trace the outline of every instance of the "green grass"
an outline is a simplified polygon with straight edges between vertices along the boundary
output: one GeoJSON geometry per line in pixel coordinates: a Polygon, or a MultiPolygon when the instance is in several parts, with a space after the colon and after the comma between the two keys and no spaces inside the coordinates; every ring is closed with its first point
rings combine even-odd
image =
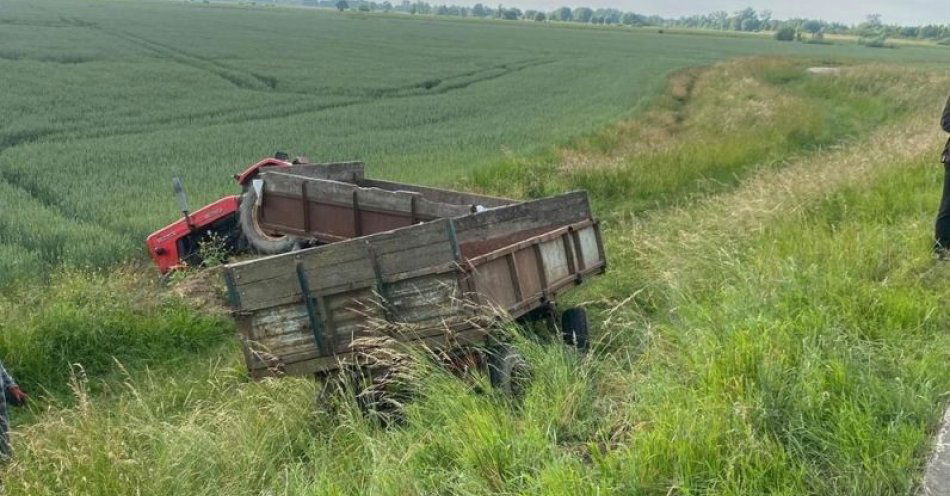
{"type": "MultiPolygon", "coordinates": [[[[932,120],[923,106],[947,77],[919,71],[897,77],[887,66],[855,68],[839,80],[782,78],[778,86],[759,86],[775,92],[766,105],[781,109],[799,97],[837,103],[828,115],[879,115],[881,101],[859,96],[885,86],[909,109],[828,149],[801,148],[781,166],[749,167],[742,153],[731,166],[744,177],[713,191],[682,190],[691,201],[671,201],[633,218],[626,203],[595,189],[605,217],[612,271],[570,299],[586,302],[594,317],[595,350],[585,358],[547,342],[521,341],[535,374],[523,400],[514,402],[487,389],[483,376],[463,381],[437,367],[419,365],[409,386],[416,398],[407,405],[405,422],[385,428],[358,412],[345,392],[314,409],[315,384],[306,380],[248,381],[226,323],[202,319],[173,301],[142,305],[126,275],[76,277],[38,295],[25,310],[7,301],[4,320],[29,338],[2,340],[7,356],[27,355],[34,342],[58,343],[58,336],[71,336],[69,359],[90,364],[86,376],[64,381],[65,362],[56,356],[13,363],[37,386],[54,383],[60,389],[16,425],[18,457],[5,471],[7,494],[124,494],[146,487],[149,494],[678,494],[906,494],[914,487],[950,382],[946,367],[950,315],[942,304],[950,294],[949,269],[929,255],[929,223],[940,170],[932,162],[932,120]],[[104,364],[114,349],[126,367],[116,372],[104,364]],[[146,336],[123,353],[131,335],[146,336]]],[[[572,158],[637,149],[611,128],[555,155],[572,158]]],[[[791,70],[797,63],[751,60],[708,69],[710,92],[720,76],[747,67],[791,70]]],[[[720,103],[698,85],[682,121],[697,123],[720,103]]],[[[640,118],[618,124],[638,137],[664,121],[662,103],[640,118]]],[[[718,136],[731,147],[760,146],[743,138],[759,121],[744,119],[718,136]]],[[[567,182],[573,169],[547,170],[567,182]]],[[[668,151],[692,145],[673,136],[668,151]]],[[[744,105],[762,111],[761,101],[749,98],[744,105]]]]}
{"type": "Polygon", "coordinates": [[[948,268],[930,259],[926,229],[938,172],[921,152],[892,150],[894,160],[858,146],[833,156],[809,158],[776,175],[782,200],[796,207],[786,212],[758,212],[743,218],[744,225],[712,232],[706,228],[733,220],[735,208],[774,194],[749,181],[730,194],[653,215],[639,227],[614,228],[609,239],[614,270],[586,294],[598,311],[598,351],[582,359],[557,346],[523,344],[536,373],[524,400],[515,404],[437,369],[424,369],[404,424],[384,429],[358,413],[341,395],[338,408],[312,410],[313,384],[305,380],[248,382],[235,352],[222,363],[197,360],[171,373],[138,373],[111,395],[89,396],[80,388],[75,405],[64,404],[19,427],[19,459],[7,470],[8,494],[124,493],[148,486],[150,494],[426,494],[669,494],[906,494],[913,485],[950,380],[946,370],[948,314],[941,304],[948,296],[948,268]],[[697,221],[704,239],[694,239],[679,228],[697,221]],[[873,156],[870,170],[851,159],[865,151],[873,156]],[[630,302],[628,285],[646,290],[630,302]]]}
{"type": "Polygon", "coordinates": [[[57,0],[51,4],[11,0],[0,13],[0,113],[0,191],[18,207],[0,209],[0,244],[20,247],[24,254],[0,281],[28,274],[44,275],[52,266],[96,266],[143,255],[139,240],[177,216],[168,186],[171,175],[182,175],[196,206],[236,190],[229,177],[251,162],[280,148],[323,160],[365,159],[376,177],[440,184],[456,183],[474,170],[510,157],[532,156],[604,127],[645,107],[671,72],[742,55],[773,54],[817,57],[820,61],[874,58],[903,62],[947,64],[950,52],[939,48],[909,47],[883,53],[857,46],[814,47],[753,38],[714,38],[636,30],[574,29],[569,26],[417,18],[410,16],[343,14],[321,9],[270,8],[190,3],[57,0]]]}
{"type": "Polygon", "coordinates": [[[150,3],[64,3],[58,9],[14,1],[0,13],[0,70],[0,81],[30,82],[0,96],[0,110],[22,112],[0,129],[9,146],[0,152],[0,269],[7,284],[0,302],[0,357],[35,396],[29,411],[14,411],[16,459],[0,469],[4,495],[104,494],[682,494],[909,494],[916,483],[948,390],[950,268],[930,258],[931,219],[941,178],[936,117],[949,81],[945,69],[929,70],[946,52],[914,47],[868,52],[856,46],[788,46],[767,40],[357,15],[312,11],[150,3]],[[106,266],[135,252],[144,232],[175,215],[163,187],[171,173],[184,171],[198,203],[231,189],[227,176],[239,165],[276,147],[294,148],[324,159],[368,158],[382,177],[458,185],[528,197],[580,186],[588,188],[603,219],[611,271],[563,300],[587,305],[593,320],[594,350],[583,357],[545,339],[518,338],[534,374],[524,397],[517,402],[489,390],[484,377],[460,378],[423,362],[412,370],[404,422],[386,427],[361,414],[345,391],[316,406],[317,383],[306,379],[249,380],[229,320],[159,287],[143,265],[61,270],[54,266],[106,266]],[[450,74],[474,84],[441,92],[418,85],[450,74]],[[848,63],[837,77],[806,76],[803,68],[833,61],[848,63]],[[546,62],[513,70],[502,65],[537,58],[546,62]],[[317,44],[321,50],[286,49],[296,42],[317,44]],[[275,111],[262,120],[248,117],[268,105],[275,111]],[[46,270],[53,274],[48,284],[28,283],[46,270]],[[319,112],[310,106],[359,100],[319,112]],[[758,53],[812,56],[733,58],[758,53]],[[290,38],[271,27],[297,28],[290,38]]]}
{"type": "Polygon", "coordinates": [[[677,74],[646,119],[640,117],[622,122],[576,141],[570,151],[539,157],[514,157],[474,171],[473,186],[518,197],[540,197],[573,188],[588,189],[606,208],[625,213],[638,213],[729,189],[751,171],[780,166],[802,154],[852,141],[878,126],[905,113],[914,94],[906,92],[912,81],[923,83],[930,76],[926,72],[891,66],[869,65],[847,68],[841,75],[831,78],[806,74],[809,60],[760,58],[744,59],[677,74]]]}
{"type": "Polygon", "coordinates": [[[224,316],[200,313],[182,299],[169,294],[139,269],[121,268],[109,272],[71,271],[57,273],[57,282],[45,287],[33,288],[0,300],[0,353],[6,366],[17,371],[17,379],[24,387],[40,393],[61,396],[67,392],[74,365],[91,377],[102,377],[115,372],[117,363],[130,363],[138,368],[179,362],[190,359],[229,338],[231,325],[224,316]]]}

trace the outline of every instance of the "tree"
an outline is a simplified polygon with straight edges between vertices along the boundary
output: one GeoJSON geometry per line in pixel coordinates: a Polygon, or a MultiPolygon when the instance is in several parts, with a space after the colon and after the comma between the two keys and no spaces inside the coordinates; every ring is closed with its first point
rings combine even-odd
{"type": "Polygon", "coordinates": [[[815,20],[806,20],[801,26],[803,30],[813,35],[814,35],[822,31],[823,26],[821,21],[815,20]]]}
{"type": "Polygon", "coordinates": [[[728,29],[729,23],[729,16],[727,12],[721,10],[717,11],[710,15],[710,18],[712,22],[712,25],[715,29],[724,30],[728,29]]]}
{"type": "Polygon", "coordinates": [[[473,6],[472,11],[472,15],[476,17],[486,17],[486,13],[485,8],[481,3],[478,3],[473,6]]]}
{"type": "Polygon", "coordinates": [[[786,24],[777,30],[775,34],[775,39],[779,41],[794,41],[796,36],[796,30],[792,25],[786,24]]]}
{"type": "Polygon", "coordinates": [[[559,8],[553,13],[552,18],[562,21],[571,21],[573,18],[572,11],[568,6],[559,8]]]}
{"type": "Polygon", "coordinates": [[[500,7],[500,15],[502,19],[507,20],[516,20],[522,18],[522,12],[519,8],[501,9],[500,7]]]}
{"type": "Polygon", "coordinates": [[[646,24],[646,20],[644,16],[631,12],[625,12],[621,18],[621,23],[628,26],[641,26],[646,24]]]}
{"type": "Polygon", "coordinates": [[[371,10],[369,5],[365,4],[360,4],[357,9],[358,11],[363,12],[370,12],[371,10]]]}
{"type": "Polygon", "coordinates": [[[601,24],[619,24],[621,20],[622,14],[619,10],[615,9],[597,9],[594,14],[594,18],[598,18],[601,24]]]}
{"type": "Polygon", "coordinates": [[[825,31],[829,33],[836,34],[846,34],[850,32],[849,26],[843,24],[838,22],[832,22],[826,26],[825,31]]]}
{"type": "Polygon", "coordinates": [[[736,12],[732,20],[732,29],[738,31],[758,31],[759,27],[759,19],[755,10],[751,8],[746,8],[736,12]]]}
{"type": "Polygon", "coordinates": [[[542,12],[537,12],[534,17],[534,20],[538,22],[542,22],[546,21],[546,15],[542,12]]]}
{"type": "Polygon", "coordinates": [[[338,10],[342,12],[342,11],[346,10],[350,7],[349,6],[346,0],[338,0],[336,4],[335,5],[338,10]]]}
{"type": "Polygon", "coordinates": [[[579,7],[574,9],[572,13],[572,17],[575,22],[584,23],[589,23],[593,15],[593,10],[589,8],[585,7],[579,7]]]}
{"type": "Polygon", "coordinates": [[[388,1],[384,1],[382,4],[382,10],[385,12],[389,12],[393,10],[393,5],[388,1]]]}
{"type": "Polygon", "coordinates": [[[908,38],[916,38],[919,36],[920,28],[915,26],[908,26],[900,28],[899,33],[901,37],[908,38]]]}
{"type": "Polygon", "coordinates": [[[411,13],[421,14],[424,15],[428,15],[432,13],[432,9],[431,5],[425,2],[421,1],[416,1],[412,6],[411,13]]]}
{"type": "Polygon", "coordinates": [[[866,21],[858,26],[858,34],[865,37],[874,38],[884,35],[884,28],[880,14],[872,14],[867,16],[866,21]]]}
{"type": "Polygon", "coordinates": [[[941,34],[941,30],[939,26],[932,25],[928,25],[920,28],[918,33],[920,38],[939,38],[941,34]]]}

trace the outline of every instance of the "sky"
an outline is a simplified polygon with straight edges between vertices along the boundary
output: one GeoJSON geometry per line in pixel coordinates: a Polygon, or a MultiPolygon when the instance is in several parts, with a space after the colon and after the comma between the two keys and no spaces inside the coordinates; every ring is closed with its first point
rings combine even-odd
{"type": "Polygon", "coordinates": [[[755,0],[526,0],[511,0],[502,3],[525,8],[551,10],[564,5],[575,7],[583,5],[594,8],[610,7],[649,15],[653,14],[665,17],[677,17],[685,15],[707,14],[721,9],[730,13],[750,6],[757,10],[771,10],[774,18],[783,19],[795,17],[808,17],[853,24],[862,22],[868,14],[881,14],[884,22],[888,24],[914,25],[927,24],[950,24],[950,0],[755,0]]]}

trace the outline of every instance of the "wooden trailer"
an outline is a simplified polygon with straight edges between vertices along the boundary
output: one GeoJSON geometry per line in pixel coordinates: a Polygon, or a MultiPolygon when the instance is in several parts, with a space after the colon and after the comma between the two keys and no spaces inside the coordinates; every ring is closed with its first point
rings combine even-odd
{"type": "Polygon", "coordinates": [[[325,243],[329,243],[391,230],[441,218],[462,216],[479,210],[514,204],[513,200],[387,181],[364,178],[364,165],[360,162],[330,164],[302,164],[289,167],[265,168],[256,181],[258,203],[256,221],[262,230],[325,243]]]}
{"type": "MultiPolygon", "coordinates": [[[[405,342],[418,342],[433,346],[459,347],[483,342],[490,331],[484,323],[499,318],[515,319],[552,303],[558,295],[607,269],[598,221],[592,216],[586,192],[574,192],[549,198],[514,204],[485,205],[487,210],[423,222],[313,248],[228,265],[225,270],[226,283],[251,374],[255,377],[289,374],[306,375],[336,369],[341,363],[358,360],[353,341],[382,335],[405,342]]],[[[282,229],[297,229],[308,236],[340,235],[328,221],[320,219],[334,208],[306,191],[296,198],[299,216],[293,223],[283,220],[282,229]]],[[[425,212],[426,191],[416,191],[421,196],[394,195],[400,205],[372,204],[374,209],[419,215],[408,220],[420,221],[425,212]]],[[[383,226],[385,221],[369,221],[368,195],[361,186],[344,191],[338,198],[355,197],[362,220],[351,224],[359,235],[359,226],[383,226]]],[[[291,188],[310,182],[286,181],[268,172],[264,177],[264,204],[279,210],[275,200],[289,183],[291,188]]],[[[290,215],[292,205],[288,205],[284,215],[290,215]]]]}

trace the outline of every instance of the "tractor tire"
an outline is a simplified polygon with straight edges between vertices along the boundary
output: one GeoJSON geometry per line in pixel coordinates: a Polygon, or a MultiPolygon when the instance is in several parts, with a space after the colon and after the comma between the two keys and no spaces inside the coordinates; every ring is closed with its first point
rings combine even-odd
{"type": "Polygon", "coordinates": [[[239,220],[241,231],[250,251],[261,254],[269,255],[285,253],[293,250],[297,245],[297,239],[292,236],[270,232],[261,227],[259,221],[259,209],[257,205],[257,197],[254,189],[249,187],[245,189],[240,202],[240,211],[239,220]]]}
{"type": "Polygon", "coordinates": [[[489,378],[493,387],[514,398],[519,398],[523,395],[525,387],[530,377],[530,371],[527,363],[514,347],[508,344],[500,344],[489,352],[488,364],[489,378]]]}
{"type": "Polygon", "coordinates": [[[563,312],[561,320],[561,328],[562,336],[566,344],[572,346],[581,351],[587,351],[589,344],[588,320],[585,308],[576,307],[567,309],[563,312]]]}

